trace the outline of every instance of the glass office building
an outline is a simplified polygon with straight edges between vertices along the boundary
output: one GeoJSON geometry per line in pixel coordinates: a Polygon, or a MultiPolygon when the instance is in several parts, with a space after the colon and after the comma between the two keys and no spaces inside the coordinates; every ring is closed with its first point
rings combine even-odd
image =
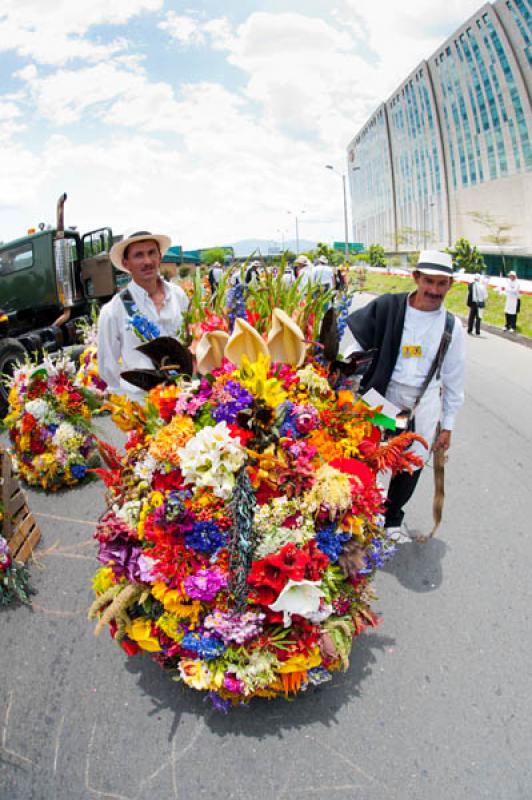
{"type": "Polygon", "coordinates": [[[501,0],[485,5],[409,75],[388,100],[380,106],[348,146],[349,174],[353,214],[354,241],[382,243],[387,250],[412,250],[427,247],[445,248],[462,235],[481,245],[481,236],[486,233],[470,216],[472,211],[486,213],[513,226],[508,251],[532,256],[532,0],[501,0]]]}

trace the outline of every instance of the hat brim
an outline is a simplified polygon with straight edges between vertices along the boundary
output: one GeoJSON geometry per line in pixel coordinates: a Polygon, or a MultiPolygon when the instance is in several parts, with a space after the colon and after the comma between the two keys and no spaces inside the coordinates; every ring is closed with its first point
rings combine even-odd
{"type": "Polygon", "coordinates": [[[115,243],[111,249],[109,256],[113,265],[119,270],[130,274],[130,272],[123,264],[123,254],[127,247],[135,242],[148,241],[152,240],[157,242],[161,253],[161,258],[165,254],[171,244],[171,238],[166,235],[158,234],[142,234],[132,236],[124,239],[119,242],[115,243]]]}
{"type": "Polygon", "coordinates": [[[423,274],[443,276],[452,278],[454,274],[453,270],[442,267],[433,266],[417,265],[413,270],[413,272],[416,271],[423,273],[423,274]]]}

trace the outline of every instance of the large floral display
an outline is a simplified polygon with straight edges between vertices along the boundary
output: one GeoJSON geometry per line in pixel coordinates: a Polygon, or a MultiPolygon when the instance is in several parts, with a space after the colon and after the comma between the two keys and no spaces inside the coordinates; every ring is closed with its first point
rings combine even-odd
{"type": "Polygon", "coordinates": [[[0,607],[6,606],[17,601],[26,604],[30,603],[29,596],[33,591],[29,584],[29,574],[25,565],[13,559],[8,543],[2,534],[3,508],[0,503],[0,607]]]}
{"type": "Polygon", "coordinates": [[[330,679],[335,670],[346,669],[354,637],[378,621],[371,607],[373,574],[395,550],[382,528],[383,495],[376,476],[380,468],[410,469],[418,463],[407,450],[414,434],[401,434],[382,444],[377,412],[358,399],[353,387],[331,369],[319,348],[309,347],[308,324],[315,324],[311,314],[300,328],[292,316],[277,308],[265,315],[246,308],[228,324],[199,322],[201,339],[194,344],[195,363],[177,349],[164,356],[160,339],[142,348],[155,362],[152,385],[166,376],[165,383],[152,387],[143,406],[122,399],[114,405],[114,419],[128,434],[123,456],[106,447],[107,469],[100,471],[108,487],[109,507],[97,526],[99,568],[93,582],[96,598],[89,616],[97,620],[97,633],[108,624],[112,636],[130,657],[143,651],[188,686],[208,693],[215,707],[224,709],[255,697],[289,696],[330,679]]]}
{"type": "Polygon", "coordinates": [[[5,419],[14,453],[13,463],[21,478],[30,486],[39,486],[48,491],[54,491],[65,486],[73,486],[86,478],[90,468],[96,465],[99,461],[94,438],[90,426],[92,396],[74,384],[76,369],[74,363],[66,357],[62,356],[55,360],[48,357],[38,364],[25,363],[15,370],[9,396],[9,412],[5,419]]]}

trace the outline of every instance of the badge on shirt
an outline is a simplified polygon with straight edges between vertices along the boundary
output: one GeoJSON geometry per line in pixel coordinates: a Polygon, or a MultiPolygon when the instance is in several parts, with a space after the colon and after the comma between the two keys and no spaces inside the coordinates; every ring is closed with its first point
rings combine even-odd
{"type": "Polygon", "coordinates": [[[421,345],[403,345],[402,350],[402,354],[404,358],[418,358],[422,357],[422,349],[421,345]]]}

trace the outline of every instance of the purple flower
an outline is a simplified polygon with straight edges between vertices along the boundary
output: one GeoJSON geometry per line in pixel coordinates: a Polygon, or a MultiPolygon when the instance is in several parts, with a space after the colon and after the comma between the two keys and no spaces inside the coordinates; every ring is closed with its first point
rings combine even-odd
{"type": "Polygon", "coordinates": [[[243,682],[232,673],[225,673],[224,678],[224,688],[230,691],[235,693],[242,694],[244,690],[244,686],[243,682]]]}
{"type": "Polygon", "coordinates": [[[227,584],[227,577],[218,569],[202,569],[195,574],[187,577],[184,582],[185,590],[190,598],[207,601],[211,601],[221,589],[226,588],[227,584]]]}
{"type": "Polygon", "coordinates": [[[230,700],[225,700],[219,696],[216,692],[211,690],[208,693],[205,700],[210,700],[212,704],[213,710],[220,711],[226,715],[230,709],[232,704],[230,700]]]}

